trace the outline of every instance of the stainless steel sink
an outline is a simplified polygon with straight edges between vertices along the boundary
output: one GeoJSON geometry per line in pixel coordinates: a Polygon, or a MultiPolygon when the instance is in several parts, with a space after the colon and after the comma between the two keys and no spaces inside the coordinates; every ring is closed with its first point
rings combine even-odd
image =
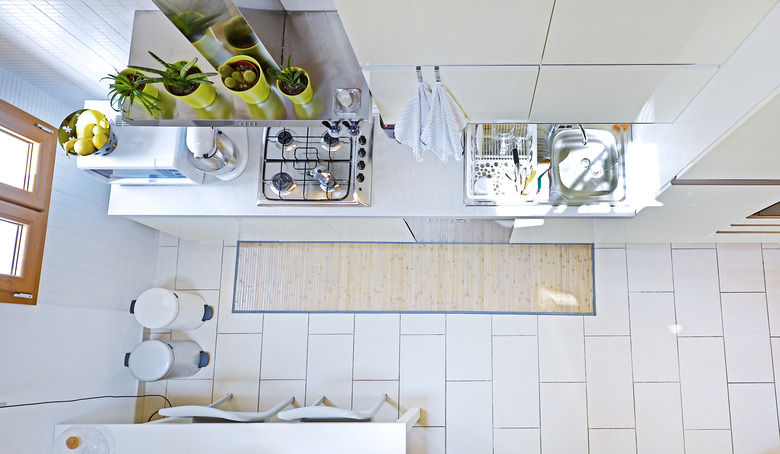
{"type": "Polygon", "coordinates": [[[567,125],[555,127],[548,135],[548,144],[551,163],[550,169],[551,179],[551,201],[559,195],[561,203],[617,202],[625,199],[624,154],[624,141],[621,133],[616,134],[607,129],[572,127],[567,125]]]}

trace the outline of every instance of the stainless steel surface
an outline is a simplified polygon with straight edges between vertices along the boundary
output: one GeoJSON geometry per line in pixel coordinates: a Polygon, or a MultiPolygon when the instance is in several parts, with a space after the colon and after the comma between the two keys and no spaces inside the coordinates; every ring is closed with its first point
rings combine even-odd
{"type": "MultiPolygon", "coordinates": [[[[288,54],[292,56],[292,65],[302,67],[309,74],[314,92],[313,101],[301,106],[293,103],[279,92],[273,82],[270,97],[261,104],[249,105],[222,86],[216,76],[212,77],[217,93],[217,99],[210,107],[197,110],[177,100],[174,114],[168,119],[152,119],[137,102],[130,111],[131,123],[139,125],[192,126],[309,126],[323,121],[366,120],[370,118],[371,101],[368,87],[338,15],[335,11],[264,11],[242,8],[241,12],[276,62],[286,64],[288,54]],[[344,112],[344,104],[337,99],[340,89],[352,89],[348,92],[359,95],[359,108],[354,112],[344,112]]],[[[212,72],[217,71],[160,11],[137,11],[133,27],[129,64],[156,68],[160,66],[147,52],[152,51],[166,61],[188,60],[196,56],[203,71],[212,72]]]]}
{"type": "Polygon", "coordinates": [[[231,0],[152,0],[171,22],[198,50],[214,67],[218,67],[233,55],[249,55],[255,58],[263,68],[280,69],[262,42],[231,0]]]}
{"type": "Polygon", "coordinates": [[[269,205],[318,206],[341,205],[366,206],[370,204],[372,167],[373,122],[363,124],[357,137],[350,135],[348,131],[342,130],[335,145],[323,139],[333,131],[321,123],[310,127],[295,126],[280,128],[268,128],[265,135],[259,181],[257,202],[258,206],[269,205]]]}
{"type": "Polygon", "coordinates": [[[552,180],[551,200],[563,203],[618,202],[625,198],[625,183],[624,160],[625,138],[623,132],[615,134],[611,128],[582,128],[582,132],[571,129],[557,129],[552,133],[549,145],[551,163],[550,172],[552,180]],[[587,143],[583,138],[584,133],[588,138],[587,143]],[[560,199],[554,196],[560,193],[560,199]]]}

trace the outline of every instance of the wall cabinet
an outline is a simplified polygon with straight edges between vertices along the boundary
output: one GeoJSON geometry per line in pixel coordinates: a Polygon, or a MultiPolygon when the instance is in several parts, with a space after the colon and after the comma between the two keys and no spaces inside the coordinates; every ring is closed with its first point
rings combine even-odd
{"type": "MultiPolygon", "coordinates": [[[[538,66],[463,67],[451,67],[443,66],[440,70],[441,80],[456,99],[472,122],[504,122],[528,120],[533,96],[533,89],[538,73],[538,66]]],[[[385,123],[395,124],[409,100],[417,84],[417,76],[414,67],[397,68],[368,71],[368,78],[373,96],[385,123]]],[[[435,76],[433,71],[427,68],[423,71],[424,80],[432,86],[435,82],[435,76]]]]}
{"type": "Polygon", "coordinates": [[[657,2],[630,0],[621,2],[568,0],[516,1],[489,0],[478,3],[442,0],[385,2],[376,0],[334,0],[358,60],[369,75],[369,86],[385,123],[394,124],[415,86],[414,66],[442,65],[443,79],[471,121],[509,121],[619,123],[672,123],[724,62],[774,5],[777,0],[756,0],[740,4],[738,12],[728,0],[661,0],[657,2]],[[446,79],[443,71],[454,71],[446,79]],[[461,68],[472,65],[471,73],[461,68]]]}
{"type": "Polygon", "coordinates": [[[540,64],[554,0],[485,0],[478,2],[459,0],[399,0],[391,1],[369,0],[334,0],[337,9],[360,65],[507,65],[540,64]]]}

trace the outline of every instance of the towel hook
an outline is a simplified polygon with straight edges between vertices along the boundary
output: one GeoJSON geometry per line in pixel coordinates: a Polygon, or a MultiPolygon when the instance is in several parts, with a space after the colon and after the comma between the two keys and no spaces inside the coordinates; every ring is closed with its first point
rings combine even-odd
{"type": "Polygon", "coordinates": [[[434,67],[436,82],[439,83],[441,82],[441,79],[439,70],[439,66],[434,66],[434,67]]]}
{"type": "Polygon", "coordinates": [[[418,83],[422,83],[423,81],[423,79],[421,70],[421,66],[416,66],[417,77],[418,79],[418,83]]]}

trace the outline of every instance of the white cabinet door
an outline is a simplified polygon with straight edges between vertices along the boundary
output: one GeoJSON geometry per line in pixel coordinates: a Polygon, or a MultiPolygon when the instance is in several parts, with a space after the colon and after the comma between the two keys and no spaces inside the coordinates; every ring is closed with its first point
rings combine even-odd
{"type": "Polygon", "coordinates": [[[572,122],[583,123],[636,123],[673,122],[717,70],[714,66],[686,65],[625,65],[603,66],[543,66],[540,71],[530,117],[530,121],[538,123],[572,122]]]}
{"type": "Polygon", "coordinates": [[[393,1],[375,0],[334,0],[335,5],[360,64],[382,65],[387,64],[419,65],[498,64],[539,64],[554,0],[485,0],[478,2],[459,0],[397,0],[393,1]]]}
{"type": "Polygon", "coordinates": [[[402,218],[382,218],[316,217],[239,217],[240,229],[239,240],[246,241],[297,241],[320,242],[415,242],[414,238],[402,218]]]}
{"type": "MultiPolygon", "coordinates": [[[[538,66],[455,67],[442,66],[440,70],[441,80],[463,109],[470,122],[516,122],[528,120],[533,93],[538,71],[538,66]]],[[[417,80],[415,68],[405,67],[397,69],[383,69],[369,70],[369,87],[385,124],[395,124],[415,89],[417,80]]],[[[435,83],[434,71],[426,69],[423,73],[424,80],[431,86],[435,83]]]]}
{"type": "Polygon", "coordinates": [[[626,64],[723,63],[774,5],[777,0],[753,0],[736,3],[730,0],[640,0],[604,1],[556,0],[544,54],[543,64],[626,64]]]}
{"type": "Polygon", "coordinates": [[[677,178],[683,179],[771,179],[780,180],[780,155],[777,151],[780,144],[780,129],[777,124],[780,117],[780,96],[776,93],[768,102],[758,109],[737,127],[728,132],[727,136],[709,150],[705,150],[706,154],[677,178]]]}

